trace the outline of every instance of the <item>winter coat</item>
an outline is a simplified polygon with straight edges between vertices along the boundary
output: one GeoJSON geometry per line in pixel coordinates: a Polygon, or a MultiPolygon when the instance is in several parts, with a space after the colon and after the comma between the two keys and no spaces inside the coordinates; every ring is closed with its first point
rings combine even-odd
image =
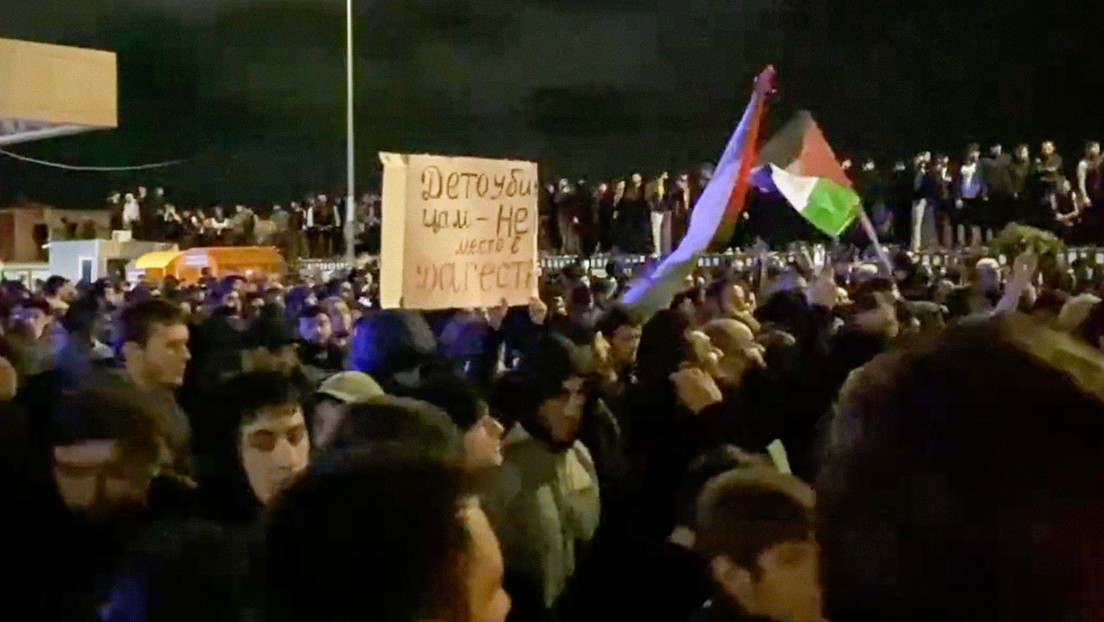
{"type": "Polygon", "coordinates": [[[588,450],[579,441],[564,452],[555,452],[546,444],[532,437],[519,426],[507,437],[503,477],[516,492],[508,505],[499,527],[510,584],[515,587],[512,594],[521,607],[526,607],[525,599],[531,599],[534,608],[552,609],[566,589],[577,568],[577,546],[590,542],[597,530],[600,514],[600,499],[597,474],[588,450]]]}

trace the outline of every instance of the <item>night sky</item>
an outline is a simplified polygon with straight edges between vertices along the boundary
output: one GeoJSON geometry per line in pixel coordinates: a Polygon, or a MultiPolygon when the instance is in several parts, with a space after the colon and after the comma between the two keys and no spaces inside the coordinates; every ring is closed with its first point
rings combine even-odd
{"type": "MultiPolygon", "coordinates": [[[[639,169],[647,175],[715,157],[743,109],[754,73],[768,62],[779,67],[781,97],[772,111],[771,126],[780,126],[796,109],[811,109],[837,151],[889,158],[923,148],[959,153],[966,142],[1057,140],[1067,160],[1076,160],[1082,139],[1104,136],[1104,3],[1079,0],[1056,2],[993,1],[773,0],[358,0],[356,28],[359,180],[367,180],[382,149],[538,159],[544,176],[615,176],[639,169]]],[[[67,205],[98,204],[109,188],[140,182],[164,186],[177,203],[285,200],[311,190],[333,192],[344,186],[344,0],[0,0],[0,36],[113,50],[119,55],[120,129],[14,147],[26,155],[83,165],[122,165],[189,157],[189,164],[144,175],[61,173],[0,158],[0,203],[21,196],[67,205]]]]}

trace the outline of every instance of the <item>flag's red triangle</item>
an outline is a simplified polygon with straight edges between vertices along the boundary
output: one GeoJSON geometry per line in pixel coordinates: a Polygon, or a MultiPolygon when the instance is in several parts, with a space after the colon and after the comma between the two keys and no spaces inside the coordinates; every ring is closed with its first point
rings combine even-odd
{"type": "Polygon", "coordinates": [[[837,158],[816,122],[810,118],[802,137],[801,149],[797,159],[791,166],[787,167],[788,171],[801,175],[825,178],[846,187],[852,186],[837,158]]]}
{"type": "Polygon", "coordinates": [[[817,123],[807,111],[800,111],[779,131],[762,148],[759,159],[759,166],[773,164],[794,175],[822,177],[848,187],[852,186],[817,123]]]}

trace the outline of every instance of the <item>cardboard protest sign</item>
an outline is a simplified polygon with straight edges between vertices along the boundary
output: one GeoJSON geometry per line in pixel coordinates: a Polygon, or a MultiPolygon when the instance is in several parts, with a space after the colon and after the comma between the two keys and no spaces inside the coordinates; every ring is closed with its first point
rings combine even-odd
{"type": "Polygon", "coordinates": [[[428,309],[494,307],[504,299],[510,306],[526,304],[537,292],[537,236],[539,183],[536,163],[466,157],[380,153],[384,165],[380,270],[380,299],[382,308],[428,309]]]}

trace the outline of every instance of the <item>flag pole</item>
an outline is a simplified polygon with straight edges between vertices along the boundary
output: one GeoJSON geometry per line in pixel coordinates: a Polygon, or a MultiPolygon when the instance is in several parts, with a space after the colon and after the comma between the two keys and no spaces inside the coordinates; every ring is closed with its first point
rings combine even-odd
{"type": "Polygon", "coordinates": [[[887,278],[893,279],[893,275],[894,271],[889,258],[881,244],[873,224],[860,201],[856,207],[860,222],[869,240],[873,243],[877,257],[882,266],[885,270],[887,278]]]}
{"type": "Polygon", "coordinates": [[[354,225],[356,204],[355,199],[355,180],[354,105],[354,81],[353,0],[346,0],[346,88],[347,104],[346,108],[347,124],[347,191],[346,195],[344,231],[345,245],[345,259],[351,266],[354,260],[355,229],[354,225]]]}

